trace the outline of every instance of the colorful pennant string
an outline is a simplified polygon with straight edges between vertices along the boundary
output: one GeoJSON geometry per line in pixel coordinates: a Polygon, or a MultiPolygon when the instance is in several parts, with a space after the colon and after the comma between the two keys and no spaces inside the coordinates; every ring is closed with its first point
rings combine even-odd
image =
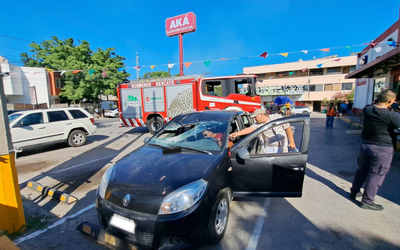
{"type": "Polygon", "coordinates": [[[106,72],[104,68],[103,70],[102,77],[105,78],[106,76],[106,72]]]}
{"type": "Polygon", "coordinates": [[[176,64],[168,64],[168,68],[170,69],[176,64]]]}
{"type": "Polygon", "coordinates": [[[95,71],[96,70],[89,70],[89,76],[91,76],[95,71]]]}
{"type": "Polygon", "coordinates": [[[319,64],[315,66],[319,67],[317,68],[321,68],[323,64],[319,64]]]}
{"type": "Polygon", "coordinates": [[[193,63],[191,62],[188,62],[184,63],[186,68],[187,68],[193,63]]]}
{"type": "Polygon", "coordinates": [[[265,58],[269,55],[268,54],[267,52],[264,52],[259,56],[265,58]]]}
{"type": "Polygon", "coordinates": [[[151,65],[150,68],[151,66],[151,70],[153,70],[155,66],[156,65],[151,65]]]}
{"type": "Polygon", "coordinates": [[[320,50],[325,52],[329,52],[331,50],[328,48],[324,48],[326,49],[320,49],[320,50]]]}
{"type": "Polygon", "coordinates": [[[288,55],[288,53],[278,53],[281,55],[285,57],[289,56],[288,55]]]}
{"type": "Polygon", "coordinates": [[[211,61],[205,61],[203,62],[206,67],[208,67],[210,65],[211,61]]]}

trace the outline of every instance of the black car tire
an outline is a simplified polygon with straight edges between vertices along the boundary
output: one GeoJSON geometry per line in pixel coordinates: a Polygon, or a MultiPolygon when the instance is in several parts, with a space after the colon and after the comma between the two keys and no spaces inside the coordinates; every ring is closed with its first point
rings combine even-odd
{"type": "Polygon", "coordinates": [[[119,118],[119,114],[117,114],[119,113],[115,114],[114,118],[115,116],[115,118],[119,118]]]}
{"type": "Polygon", "coordinates": [[[307,111],[303,111],[302,114],[304,115],[308,115],[310,113],[307,111]]]}
{"type": "Polygon", "coordinates": [[[213,207],[210,219],[209,226],[209,234],[207,240],[208,243],[213,244],[217,244],[221,241],[225,234],[228,223],[229,216],[230,202],[228,194],[225,190],[221,190],[218,195],[217,200],[213,207]]]}
{"type": "Polygon", "coordinates": [[[159,130],[164,124],[163,119],[159,117],[152,117],[152,118],[148,120],[147,125],[148,128],[150,133],[153,134],[159,130]]]}
{"type": "Polygon", "coordinates": [[[72,147],[78,147],[84,145],[86,142],[86,137],[87,137],[85,132],[81,130],[75,130],[71,132],[68,138],[68,144],[72,147]]]}

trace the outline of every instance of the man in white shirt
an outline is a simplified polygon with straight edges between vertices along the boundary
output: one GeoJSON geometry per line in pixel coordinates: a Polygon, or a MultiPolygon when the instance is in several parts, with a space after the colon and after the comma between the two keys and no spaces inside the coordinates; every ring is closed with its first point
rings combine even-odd
{"type": "MultiPolygon", "coordinates": [[[[259,153],[263,154],[268,153],[281,153],[288,152],[288,146],[293,149],[297,148],[295,144],[292,130],[289,123],[287,123],[282,125],[273,127],[273,128],[266,130],[260,134],[259,139],[261,147],[259,153]]],[[[264,109],[258,109],[250,116],[256,120],[256,123],[249,127],[237,132],[230,134],[230,137],[234,138],[238,136],[246,135],[251,133],[260,127],[271,121],[281,118],[283,117],[278,114],[272,114],[268,115],[264,109]]]]}

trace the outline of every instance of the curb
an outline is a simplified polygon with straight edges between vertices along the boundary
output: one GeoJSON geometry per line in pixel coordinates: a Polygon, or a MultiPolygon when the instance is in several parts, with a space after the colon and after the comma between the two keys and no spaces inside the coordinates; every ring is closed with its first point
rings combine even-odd
{"type": "Polygon", "coordinates": [[[123,249],[138,250],[139,248],[110,234],[100,227],[92,224],[88,222],[85,221],[78,225],[76,229],[82,233],[93,238],[93,239],[102,243],[105,243],[114,247],[117,249],[123,249]]]}
{"type": "Polygon", "coordinates": [[[29,181],[26,186],[36,191],[41,192],[43,196],[49,196],[56,200],[60,201],[68,205],[77,201],[77,198],[74,197],[62,192],[55,189],[53,189],[41,184],[34,181],[29,181]]]}

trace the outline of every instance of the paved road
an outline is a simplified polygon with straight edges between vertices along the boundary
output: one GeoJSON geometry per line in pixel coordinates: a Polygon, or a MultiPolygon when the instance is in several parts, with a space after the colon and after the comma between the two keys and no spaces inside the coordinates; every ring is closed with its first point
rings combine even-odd
{"type": "MultiPolygon", "coordinates": [[[[358,207],[358,202],[350,201],[347,196],[356,167],[357,150],[361,138],[357,133],[345,133],[350,130],[355,132],[355,128],[348,129],[344,121],[336,119],[333,129],[324,129],[325,118],[323,114],[313,113],[311,121],[311,133],[308,163],[302,198],[262,198],[236,199],[231,204],[231,215],[225,237],[219,245],[198,247],[198,249],[344,249],[400,249],[400,219],[398,215],[400,202],[399,184],[400,174],[400,153],[395,154],[394,164],[379,193],[376,202],[384,206],[385,210],[381,212],[363,210],[358,207]]],[[[120,128],[116,125],[101,124],[96,135],[88,137],[88,144],[77,149],[65,146],[48,147],[25,152],[17,159],[17,166],[26,215],[42,218],[49,216],[45,220],[52,228],[42,232],[31,229],[27,231],[23,238],[14,240],[21,249],[105,249],[105,247],[80,234],[75,229],[78,224],[84,220],[97,224],[96,214],[93,207],[94,195],[102,174],[111,164],[141,145],[144,137],[149,136],[146,128],[120,128]],[[36,192],[25,187],[26,181],[32,179],[49,186],[59,188],[78,198],[78,203],[66,205],[38,196],[36,192]]]]}

